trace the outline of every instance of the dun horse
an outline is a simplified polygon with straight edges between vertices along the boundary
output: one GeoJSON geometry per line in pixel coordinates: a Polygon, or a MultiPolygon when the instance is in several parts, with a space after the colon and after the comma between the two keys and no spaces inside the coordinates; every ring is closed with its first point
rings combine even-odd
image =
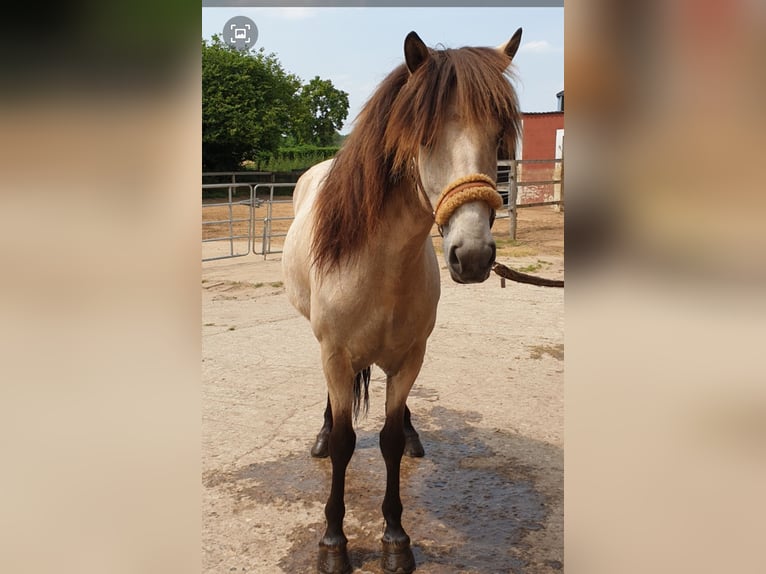
{"type": "Polygon", "coordinates": [[[496,257],[491,225],[501,201],[495,184],[498,147],[513,151],[521,124],[517,98],[508,78],[509,68],[521,40],[521,28],[499,48],[429,49],[414,31],[404,41],[405,62],[387,76],[363,108],[347,141],[335,158],[313,167],[300,178],[294,193],[295,218],[284,244],[283,264],[287,294],[292,304],[308,319],[321,348],[321,359],[329,394],[329,453],[333,467],[330,494],[325,508],[326,530],[319,544],[318,571],[327,574],[351,573],[343,526],[345,473],[357,441],[351,415],[358,412],[362,383],[366,392],[371,364],[377,364],[387,375],[384,426],[380,433],[380,448],[388,471],[382,511],[386,523],[382,541],[382,566],[386,573],[409,573],[416,570],[410,540],[401,523],[400,465],[405,446],[405,419],[411,436],[406,400],[423,362],[428,337],[434,327],[440,291],[439,266],[429,233],[435,221],[443,237],[444,256],[452,279],[460,284],[486,281],[496,257]]]}

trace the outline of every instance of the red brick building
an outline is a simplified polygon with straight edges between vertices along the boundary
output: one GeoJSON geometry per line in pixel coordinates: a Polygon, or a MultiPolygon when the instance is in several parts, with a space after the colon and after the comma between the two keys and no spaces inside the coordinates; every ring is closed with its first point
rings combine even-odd
{"type": "Polygon", "coordinates": [[[561,156],[561,152],[557,150],[557,137],[563,141],[564,111],[553,111],[551,112],[532,112],[523,114],[523,134],[521,146],[517,153],[517,159],[530,160],[554,159],[561,156]]]}
{"type": "Polygon", "coordinates": [[[560,200],[560,185],[542,183],[530,185],[521,185],[525,182],[543,182],[560,179],[561,169],[561,162],[547,161],[543,162],[530,160],[551,160],[563,158],[564,129],[563,91],[558,94],[560,110],[548,112],[529,112],[523,114],[522,125],[522,142],[516,152],[516,159],[521,160],[517,173],[517,180],[519,184],[518,203],[531,203],[560,200]]]}
{"type": "Polygon", "coordinates": [[[561,184],[543,182],[561,181],[562,162],[552,161],[563,158],[564,139],[564,90],[556,94],[558,101],[558,111],[522,113],[522,137],[515,151],[515,157],[499,161],[497,183],[506,203],[510,189],[511,173],[515,162],[517,189],[517,204],[536,203],[561,200],[561,184]],[[514,158],[517,162],[509,161],[514,158]]]}

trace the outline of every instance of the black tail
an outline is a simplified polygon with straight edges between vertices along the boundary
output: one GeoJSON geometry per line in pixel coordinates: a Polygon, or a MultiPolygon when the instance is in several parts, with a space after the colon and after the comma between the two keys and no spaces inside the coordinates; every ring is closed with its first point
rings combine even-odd
{"type": "Polygon", "coordinates": [[[364,414],[367,415],[369,408],[369,397],[368,390],[371,377],[371,367],[368,367],[355,374],[353,408],[355,423],[358,418],[362,397],[361,393],[362,387],[362,382],[364,385],[364,395],[363,399],[364,403],[364,414]]]}

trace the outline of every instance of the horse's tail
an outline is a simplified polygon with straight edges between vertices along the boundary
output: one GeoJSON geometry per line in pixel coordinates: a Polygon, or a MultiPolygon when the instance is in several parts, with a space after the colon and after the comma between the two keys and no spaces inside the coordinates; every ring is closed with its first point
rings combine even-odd
{"type": "Polygon", "coordinates": [[[371,367],[367,367],[356,373],[354,383],[354,395],[353,404],[354,420],[356,421],[358,418],[360,408],[360,404],[362,400],[362,382],[364,386],[363,405],[364,403],[364,415],[367,415],[369,408],[369,395],[368,390],[371,377],[371,367]]]}

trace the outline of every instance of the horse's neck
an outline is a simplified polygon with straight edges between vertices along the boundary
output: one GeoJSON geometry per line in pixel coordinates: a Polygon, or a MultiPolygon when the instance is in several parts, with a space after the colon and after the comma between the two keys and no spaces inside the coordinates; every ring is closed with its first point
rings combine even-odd
{"type": "Polygon", "coordinates": [[[391,196],[391,200],[387,201],[383,209],[383,217],[377,233],[373,240],[373,247],[385,257],[397,263],[406,265],[407,261],[416,261],[423,252],[434,221],[424,206],[418,200],[417,191],[406,186],[395,191],[391,196]]]}

